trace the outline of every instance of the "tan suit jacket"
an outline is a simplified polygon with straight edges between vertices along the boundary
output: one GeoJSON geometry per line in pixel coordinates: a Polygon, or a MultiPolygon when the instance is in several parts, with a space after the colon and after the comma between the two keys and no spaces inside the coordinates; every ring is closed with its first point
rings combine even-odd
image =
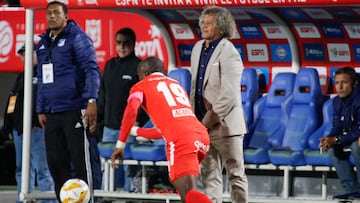
{"type": "MultiPolygon", "coordinates": [[[[221,136],[238,135],[247,133],[247,129],[241,100],[240,83],[242,71],[244,67],[239,53],[230,41],[226,39],[222,39],[215,49],[210,59],[205,72],[203,87],[203,97],[211,104],[213,112],[217,115],[220,123],[218,127],[219,133],[215,133],[221,136]]],[[[192,105],[195,109],[195,92],[198,69],[201,51],[204,40],[200,40],[194,45],[191,56],[191,63],[192,83],[190,95],[192,105]]]]}

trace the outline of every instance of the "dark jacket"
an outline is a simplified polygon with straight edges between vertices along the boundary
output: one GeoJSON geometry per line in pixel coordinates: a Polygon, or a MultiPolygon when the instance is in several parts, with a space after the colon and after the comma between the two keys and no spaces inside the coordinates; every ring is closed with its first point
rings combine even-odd
{"type": "Polygon", "coordinates": [[[92,41],[73,20],[69,20],[66,26],[53,42],[50,37],[50,31],[49,29],[43,34],[36,48],[38,59],[38,90],[37,105],[36,109],[38,113],[49,113],[60,112],[69,110],[86,109],[88,98],[98,98],[100,82],[100,74],[97,62],[96,55],[92,41]],[[43,80],[43,64],[53,64],[53,75],[54,79],[52,83],[45,84],[43,80]]]}
{"type": "MultiPolygon", "coordinates": [[[[99,116],[104,118],[104,126],[114,129],[119,129],[121,125],[121,122],[125,108],[126,107],[130,89],[133,85],[139,81],[137,74],[137,67],[141,60],[133,53],[128,56],[124,58],[115,57],[107,61],[105,65],[104,72],[102,76],[98,106],[99,104],[99,116]]],[[[149,119],[144,112],[140,112],[138,119],[139,125],[141,126],[149,119]]]]}
{"type": "Polygon", "coordinates": [[[360,134],[360,93],[358,88],[354,88],[352,92],[348,97],[344,98],[340,98],[336,96],[333,101],[333,110],[334,108],[333,117],[333,127],[329,135],[330,137],[337,136],[339,137],[341,147],[342,146],[349,146],[352,142],[357,141],[360,134]]]}
{"type": "MultiPolygon", "coordinates": [[[[5,111],[4,119],[4,123],[3,130],[7,133],[11,133],[13,128],[15,129],[20,133],[18,134],[22,134],[23,130],[23,113],[24,107],[23,109],[24,103],[24,72],[23,72],[19,74],[18,75],[12,88],[9,94],[5,111]],[[10,97],[15,96],[16,96],[15,107],[12,113],[8,113],[8,109],[10,98],[10,97]]],[[[37,115],[35,111],[35,106],[37,87],[37,79],[36,74],[37,76],[36,65],[33,70],[33,76],[32,85],[33,83],[32,92],[32,105],[33,103],[32,110],[32,127],[40,127],[37,115]]]]}

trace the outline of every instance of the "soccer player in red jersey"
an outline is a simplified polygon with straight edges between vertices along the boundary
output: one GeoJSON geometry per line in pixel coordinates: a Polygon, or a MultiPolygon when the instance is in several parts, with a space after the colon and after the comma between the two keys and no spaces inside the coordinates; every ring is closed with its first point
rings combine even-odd
{"type": "Polygon", "coordinates": [[[175,80],[168,77],[164,74],[164,66],[162,61],[156,57],[149,57],[138,64],[138,74],[140,81],[131,88],[126,108],[122,119],[122,123],[118,140],[114,151],[111,157],[113,167],[117,167],[119,163],[115,162],[118,158],[123,159],[124,147],[128,136],[136,120],[138,109],[141,107],[146,111],[156,127],[152,129],[138,128],[135,133],[147,138],[161,138],[165,139],[166,145],[166,154],[169,166],[169,173],[170,181],[179,192],[183,202],[190,203],[194,202],[211,203],[207,196],[202,193],[197,191],[197,179],[199,172],[199,165],[207,153],[209,146],[209,136],[205,127],[198,121],[193,112],[186,90],[175,80]]]}

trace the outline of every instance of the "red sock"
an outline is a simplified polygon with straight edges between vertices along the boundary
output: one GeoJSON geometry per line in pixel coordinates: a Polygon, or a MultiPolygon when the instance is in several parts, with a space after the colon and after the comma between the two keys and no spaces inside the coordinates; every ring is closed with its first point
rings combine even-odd
{"type": "Polygon", "coordinates": [[[204,194],[195,190],[190,190],[186,195],[186,203],[212,203],[212,201],[204,194]]]}

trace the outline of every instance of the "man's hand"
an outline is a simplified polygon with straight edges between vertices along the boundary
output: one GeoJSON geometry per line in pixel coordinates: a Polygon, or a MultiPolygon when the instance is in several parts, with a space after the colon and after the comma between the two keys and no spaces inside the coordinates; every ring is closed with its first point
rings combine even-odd
{"type": "Polygon", "coordinates": [[[336,144],[336,137],[323,137],[321,138],[320,139],[319,148],[320,148],[325,151],[327,151],[332,145],[336,144]]]}
{"type": "Polygon", "coordinates": [[[116,147],[114,151],[111,156],[112,167],[114,168],[118,168],[119,162],[119,158],[122,162],[123,158],[125,145],[125,143],[119,140],[118,140],[116,144],[116,147]]]}
{"type": "Polygon", "coordinates": [[[205,106],[205,107],[207,111],[202,120],[202,124],[209,130],[211,130],[215,128],[220,124],[220,120],[217,114],[213,111],[212,106],[212,105],[209,101],[204,98],[203,98],[205,106]]]}
{"type": "Polygon", "coordinates": [[[96,129],[97,115],[97,107],[96,103],[88,103],[87,108],[84,115],[85,123],[86,121],[90,133],[94,133],[96,129]]]}
{"type": "Polygon", "coordinates": [[[123,159],[124,149],[122,148],[116,148],[112,154],[111,157],[112,167],[114,168],[118,168],[120,162],[119,159],[122,161],[123,159]]]}
{"type": "Polygon", "coordinates": [[[47,119],[45,114],[38,114],[38,117],[39,123],[41,126],[41,127],[45,129],[45,126],[47,119]]]}
{"type": "Polygon", "coordinates": [[[208,110],[203,119],[202,120],[202,124],[207,128],[210,130],[211,130],[217,127],[220,123],[219,117],[217,115],[213,110],[208,110]]]}

